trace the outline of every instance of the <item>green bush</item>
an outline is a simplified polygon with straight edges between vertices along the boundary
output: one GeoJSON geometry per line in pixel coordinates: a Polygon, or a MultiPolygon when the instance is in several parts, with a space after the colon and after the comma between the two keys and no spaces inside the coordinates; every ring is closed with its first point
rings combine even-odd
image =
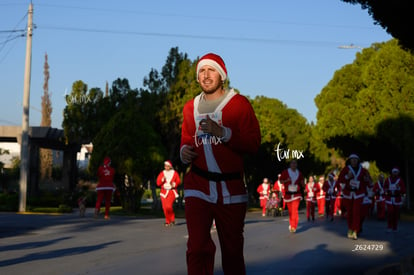
{"type": "MultiPolygon", "coordinates": [[[[146,189],[144,192],[142,199],[152,199],[152,190],[150,189],[146,189]]],[[[157,188],[156,191],[157,198],[158,197],[160,196],[160,188],[157,188]]]]}
{"type": "Polygon", "coordinates": [[[73,210],[71,206],[65,204],[61,204],[60,206],[59,204],[58,211],[60,213],[71,213],[73,210]]]}
{"type": "Polygon", "coordinates": [[[18,210],[18,206],[19,198],[18,194],[14,193],[10,194],[0,193],[0,211],[16,211],[18,210]]]}

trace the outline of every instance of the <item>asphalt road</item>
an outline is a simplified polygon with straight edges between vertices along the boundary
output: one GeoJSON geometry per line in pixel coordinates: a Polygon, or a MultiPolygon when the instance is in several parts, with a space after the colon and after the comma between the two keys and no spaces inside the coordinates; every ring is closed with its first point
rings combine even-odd
{"type": "MultiPolygon", "coordinates": [[[[66,274],[70,275],[77,274],[170,274],[175,275],[186,274],[185,256],[187,236],[185,220],[179,218],[177,226],[168,229],[163,226],[163,219],[144,219],[114,216],[108,221],[93,218],[92,209],[88,209],[86,217],[80,218],[76,213],[56,216],[48,215],[28,215],[9,213],[0,213],[0,275],[17,274],[66,274]]],[[[372,218],[365,222],[364,231],[358,240],[350,240],[346,238],[346,220],[339,218],[332,222],[320,219],[312,223],[307,222],[302,210],[298,229],[295,234],[289,233],[287,217],[261,217],[259,212],[248,213],[246,218],[245,235],[245,255],[247,274],[361,274],[373,268],[397,262],[414,253],[414,222],[401,222],[399,233],[385,233],[385,221],[378,221],[372,218]]],[[[216,261],[216,274],[222,274],[221,269],[220,251],[216,234],[213,230],[212,234],[217,246],[216,261]]]]}

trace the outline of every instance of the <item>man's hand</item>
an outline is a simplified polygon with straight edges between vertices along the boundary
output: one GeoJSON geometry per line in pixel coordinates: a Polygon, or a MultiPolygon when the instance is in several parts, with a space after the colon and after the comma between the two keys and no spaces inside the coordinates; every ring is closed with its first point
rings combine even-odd
{"type": "Polygon", "coordinates": [[[193,159],[194,159],[199,155],[195,152],[194,151],[194,147],[192,146],[184,146],[182,149],[181,153],[182,161],[186,163],[191,163],[193,159]]]}
{"type": "Polygon", "coordinates": [[[204,133],[207,133],[213,136],[219,137],[223,137],[224,135],[224,129],[214,121],[207,115],[207,118],[200,121],[201,129],[204,133]]]}

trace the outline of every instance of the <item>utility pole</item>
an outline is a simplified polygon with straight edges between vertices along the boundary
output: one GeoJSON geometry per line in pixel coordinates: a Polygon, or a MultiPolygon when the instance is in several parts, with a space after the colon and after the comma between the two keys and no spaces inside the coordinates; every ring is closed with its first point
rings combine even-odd
{"type": "Polygon", "coordinates": [[[24,78],[23,110],[22,123],[21,148],[20,178],[20,182],[19,186],[20,190],[19,203],[19,212],[26,212],[27,191],[27,187],[29,166],[29,117],[30,95],[31,67],[32,44],[33,24],[33,5],[31,2],[29,5],[28,16],[27,31],[26,35],[27,39],[26,48],[25,71],[24,78]]]}

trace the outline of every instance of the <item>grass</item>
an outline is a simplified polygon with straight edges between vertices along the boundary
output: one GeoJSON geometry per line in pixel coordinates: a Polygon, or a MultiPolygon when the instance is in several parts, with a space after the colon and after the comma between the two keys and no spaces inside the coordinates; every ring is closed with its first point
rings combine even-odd
{"type": "Polygon", "coordinates": [[[404,209],[401,213],[401,220],[412,222],[414,221],[414,210],[410,210],[404,209]]]}
{"type": "MultiPolygon", "coordinates": [[[[110,215],[119,216],[133,217],[146,218],[163,218],[164,216],[162,209],[152,209],[151,206],[142,205],[140,209],[139,209],[137,213],[133,213],[125,211],[121,206],[111,206],[110,211],[110,215]]],[[[178,218],[184,218],[185,216],[184,209],[178,208],[174,208],[175,216],[178,218]]],[[[101,206],[100,213],[104,213],[105,209],[106,208],[102,207],[101,206]]]]}

